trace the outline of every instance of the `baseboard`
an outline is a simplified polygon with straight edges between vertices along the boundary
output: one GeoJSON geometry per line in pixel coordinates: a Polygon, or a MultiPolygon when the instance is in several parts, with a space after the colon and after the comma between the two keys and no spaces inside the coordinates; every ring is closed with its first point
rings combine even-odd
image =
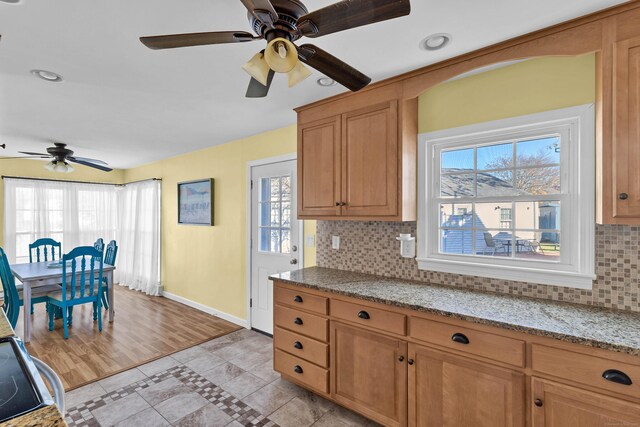
{"type": "Polygon", "coordinates": [[[239,318],[235,316],[228,314],[207,306],[174,294],[166,291],[162,291],[161,295],[169,299],[183,304],[193,308],[204,312],[228,321],[244,328],[248,328],[249,326],[247,320],[239,318]]]}

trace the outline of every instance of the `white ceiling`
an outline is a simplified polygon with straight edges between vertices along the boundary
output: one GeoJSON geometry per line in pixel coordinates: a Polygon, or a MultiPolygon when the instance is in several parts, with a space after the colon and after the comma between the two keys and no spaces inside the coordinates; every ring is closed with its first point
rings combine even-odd
{"type": "MultiPolygon", "coordinates": [[[[22,0],[18,5],[0,3],[0,142],[9,146],[0,155],[14,155],[19,151],[42,151],[54,140],[69,143],[78,156],[101,158],[117,168],[128,168],[295,123],[294,107],[345,91],[343,87],[322,88],[317,85],[318,72],[297,87],[289,90],[284,76],[278,74],[266,99],[246,99],[244,95],[249,78],[240,68],[265,42],[197,47],[159,51],[149,50],[138,41],[138,36],[221,30],[250,30],[241,0],[22,0]],[[65,77],[62,83],[49,83],[29,75],[31,69],[51,70],[65,77]]],[[[346,31],[307,41],[316,44],[369,75],[376,81],[622,2],[618,0],[412,0],[412,13],[407,17],[346,31]],[[451,33],[454,41],[441,52],[426,52],[418,49],[418,42],[427,35],[439,32],[451,33]]],[[[306,0],[310,11],[331,4],[333,0],[306,0]]]]}

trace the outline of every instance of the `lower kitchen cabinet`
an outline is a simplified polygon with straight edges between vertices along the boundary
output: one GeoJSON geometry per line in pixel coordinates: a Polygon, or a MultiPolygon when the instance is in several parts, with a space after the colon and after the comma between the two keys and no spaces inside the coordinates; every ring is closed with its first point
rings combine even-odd
{"type": "Polygon", "coordinates": [[[406,426],[407,380],[407,342],[336,322],[331,322],[331,364],[332,368],[331,389],[332,398],[338,403],[360,412],[370,418],[387,426],[406,426]]]}
{"type": "Polygon", "coordinates": [[[532,427],[597,427],[620,426],[633,426],[640,425],[640,405],[553,382],[533,377],[532,386],[532,427]]]}
{"type": "Polygon", "coordinates": [[[409,344],[408,360],[409,426],[424,427],[466,427],[470,426],[485,427],[517,427],[524,426],[525,414],[525,377],[522,373],[474,361],[413,344],[409,344]]]}

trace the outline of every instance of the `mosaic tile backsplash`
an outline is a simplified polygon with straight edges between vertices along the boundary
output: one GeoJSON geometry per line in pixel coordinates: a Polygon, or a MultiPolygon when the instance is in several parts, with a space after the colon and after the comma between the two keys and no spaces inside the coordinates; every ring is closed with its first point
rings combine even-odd
{"type": "Polygon", "coordinates": [[[416,222],[395,223],[384,222],[317,221],[317,266],[374,274],[378,275],[488,291],[604,307],[629,311],[640,312],[640,226],[596,225],[596,279],[591,290],[552,286],[487,278],[419,270],[415,260],[402,258],[399,253],[399,242],[395,239],[401,232],[416,235],[416,222]],[[331,235],[341,236],[340,250],[332,250],[331,245],[331,235]]]}

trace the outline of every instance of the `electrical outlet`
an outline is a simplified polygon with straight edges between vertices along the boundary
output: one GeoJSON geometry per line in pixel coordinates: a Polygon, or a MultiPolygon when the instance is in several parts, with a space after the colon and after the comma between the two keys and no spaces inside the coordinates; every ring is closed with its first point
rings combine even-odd
{"type": "Polygon", "coordinates": [[[310,248],[315,247],[315,236],[311,234],[305,236],[305,246],[310,248]]]}
{"type": "Polygon", "coordinates": [[[341,249],[340,248],[340,236],[332,236],[332,249],[337,250],[341,249]]]}

